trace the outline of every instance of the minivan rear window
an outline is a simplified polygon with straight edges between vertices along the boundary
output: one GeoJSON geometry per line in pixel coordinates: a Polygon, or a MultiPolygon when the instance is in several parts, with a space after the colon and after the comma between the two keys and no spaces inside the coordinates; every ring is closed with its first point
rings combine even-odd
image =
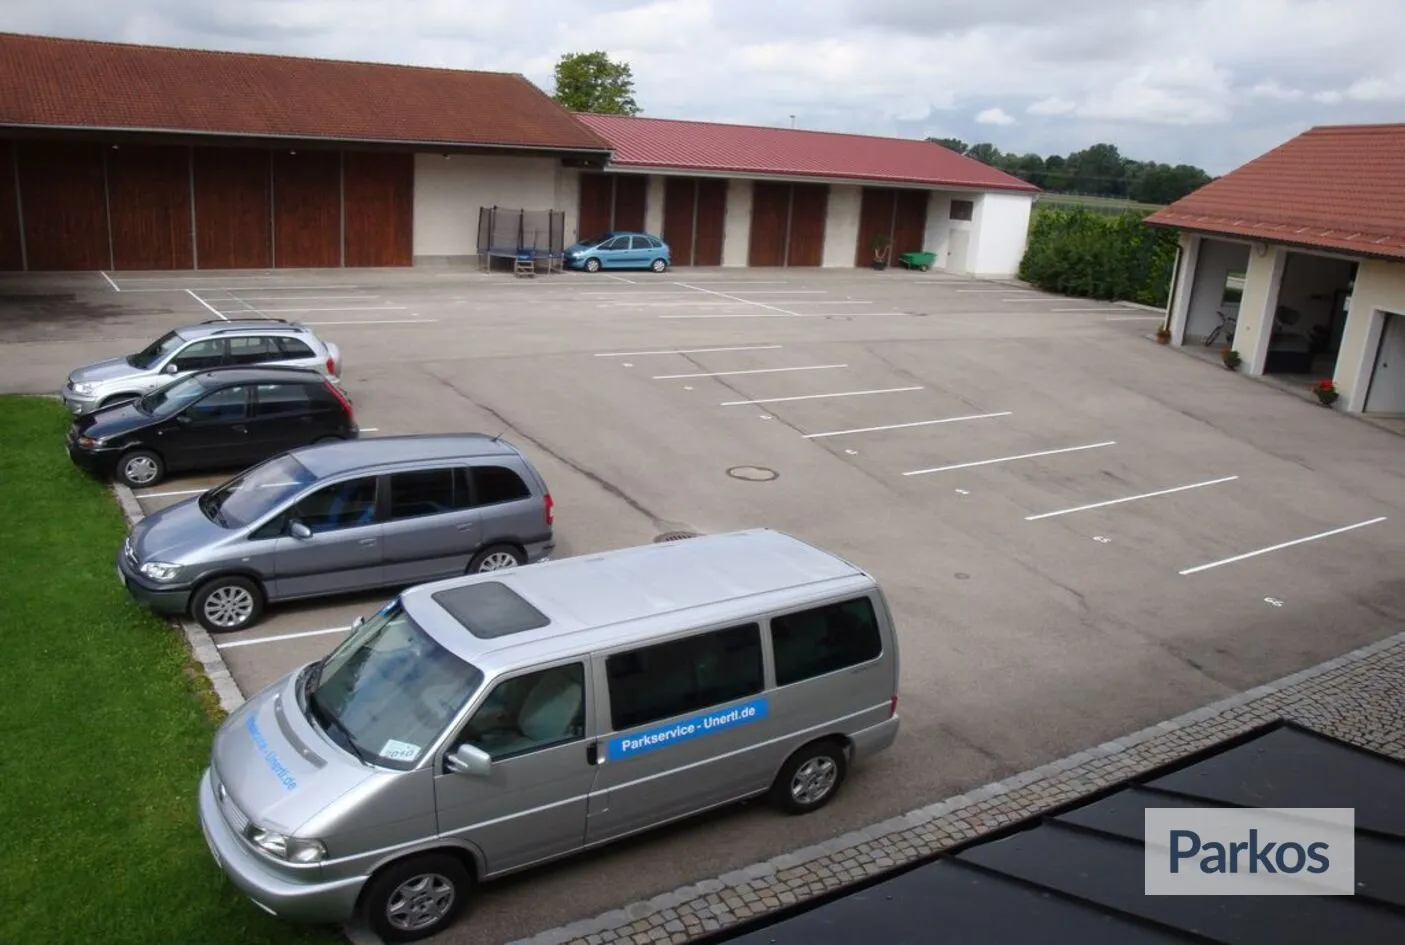
{"type": "Polygon", "coordinates": [[[758,694],[763,690],[764,676],[759,625],[752,623],[683,638],[610,655],[606,661],[613,729],[617,732],[758,694]]]}
{"type": "Polygon", "coordinates": [[[777,685],[783,686],[861,664],[877,658],[882,653],[882,643],[873,604],[866,596],[771,618],[771,629],[777,685]]]}
{"type": "Polygon", "coordinates": [[[550,623],[550,619],[506,585],[498,581],[487,581],[468,584],[435,592],[431,597],[471,633],[481,639],[491,639],[545,627],[550,623]]]}

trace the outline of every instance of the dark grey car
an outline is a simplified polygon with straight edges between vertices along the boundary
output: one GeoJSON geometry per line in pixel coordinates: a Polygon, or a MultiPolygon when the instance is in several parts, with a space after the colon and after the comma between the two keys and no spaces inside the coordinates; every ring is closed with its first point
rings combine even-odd
{"type": "Polygon", "coordinates": [[[547,559],[554,548],[552,499],[543,478],[516,447],[502,439],[481,434],[438,434],[376,438],[308,447],[281,454],[202,494],[157,512],[134,526],[118,554],[118,572],[135,600],[161,613],[192,616],[211,632],[242,631],[258,621],[267,603],[394,587],[527,564],[547,559]]]}

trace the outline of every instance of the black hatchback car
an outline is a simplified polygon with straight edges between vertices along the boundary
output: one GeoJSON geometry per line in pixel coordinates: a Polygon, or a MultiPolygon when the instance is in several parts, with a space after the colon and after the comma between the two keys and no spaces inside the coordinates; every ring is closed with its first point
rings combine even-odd
{"type": "Polygon", "coordinates": [[[359,434],[351,402],[336,385],[314,370],[272,366],[223,368],[192,374],[149,393],[132,402],[98,410],[77,419],[66,434],[69,457],[78,467],[103,478],[115,478],[131,487],[151,487],[173,472],[249,467],[286,450],[334,439],[356,439],[359,434]]]}

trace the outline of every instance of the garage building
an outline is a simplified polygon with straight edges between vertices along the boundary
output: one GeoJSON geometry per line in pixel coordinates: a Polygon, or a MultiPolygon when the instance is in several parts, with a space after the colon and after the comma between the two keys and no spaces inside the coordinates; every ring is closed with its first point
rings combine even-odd
{"type": "Polygon", "coordinates": [[[1342,410],[1383,415],[1405,415],[1405,124],[1317,126],[1146,218],[1148,223],[1180,229],[1180,252],[1167,315],[1173,344],[1219,347],[1231,342],[1242,358],[1241,370],[1254,375],[1276,375],[1305,386],[1326,378],[1334,381],[1342,410]]]}
{"type": "Polygon", "coordinates": [[[916,249],[934,253],[938,270],[989,276],[1012,276],[1023,253],[1035,187],[930,142],[671,120],[572,115],[521,75],[208,51],[0,33],[0,272],[204,270],[402,266],[477,261],[480,207],[564,211],[567,242],[613,229],[648,230],[670,241],[676,265],[854,267],[870,264],[875,234],[892,239],[892,258],[916,249]]]}

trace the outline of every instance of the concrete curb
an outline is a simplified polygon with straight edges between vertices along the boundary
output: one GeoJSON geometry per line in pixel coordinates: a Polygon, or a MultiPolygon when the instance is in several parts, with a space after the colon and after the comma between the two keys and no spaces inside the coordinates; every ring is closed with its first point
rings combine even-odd
{"type": "Polygon", "coordinates": [[[849,833],[589,918],[508,943],[512,945],[602,945],[606,943],[683,943],[886,871],[1189,754],[1275,718],[1291,717],[1348,740],[1375,742],[1374,748],[1405,758],[1405,638],[1402,632],[1344,655],[1085,750],[849,833]],[[1384,657],[1386,682],[1370,688],[1390,729],[1363,739],[1355,726],[1370,724],[1358,680],[1333,680],[1358,671],[1372,657],[1384,657]]]}
{"type": "MultiPolygon", "coordinates": [[[[171,621],[182,629],[193,657],[200,665],[217,696],[221,707],[227,714],[243,704],[245,697],[229,671],[210,635],[203,628],[193,621],[179,619],[171,621]]],[[[131,489],[121,483],[112,483],[112,490],[129,527],[134,526],[143,519],[144,515],[131,489]]]]}

